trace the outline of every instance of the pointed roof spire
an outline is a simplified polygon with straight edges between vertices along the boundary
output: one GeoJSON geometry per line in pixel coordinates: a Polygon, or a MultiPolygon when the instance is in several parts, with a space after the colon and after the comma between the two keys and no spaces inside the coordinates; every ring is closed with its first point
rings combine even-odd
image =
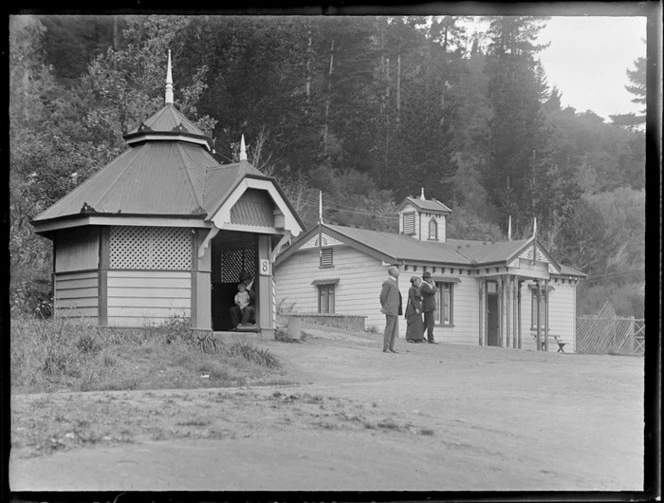
{"type": "Polygon", "coordinates": [[[166,81],[165,104],[174,104],[173,91],[172,67],[171,65],[171,52],[169,48],[168,55],[168,60],[166,81]]]}
{"type": "Polygon", "coordinates": [[[247,160],[247,156],[245,142],[244,135],[241,136],[240,148],[239,159],[240,161],[244,160],[245,161],[247,160]]]}
{"type": "Polygon", "coordinates": [[[508,224],[508,241],[511,241],[512,231],[511,233],[512,229],[511,215],[509,215],[508,224]]]}
{"type": "Polygon", "coordinates": [[[425,200],[426,199],[424,193],[424,189],[422,186],[421,191],[420,199],[422,200],[425,200]]]}

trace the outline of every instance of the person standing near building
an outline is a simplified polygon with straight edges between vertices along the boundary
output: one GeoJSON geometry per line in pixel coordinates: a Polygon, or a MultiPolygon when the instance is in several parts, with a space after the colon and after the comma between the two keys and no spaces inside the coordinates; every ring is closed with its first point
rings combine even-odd
{"type": "Polygon", "coordinates": [[[423,336],[422,307],[422,296],[420,292],[421,278],[417,276],[413,276],[410,280],[412,286],[409,288],[407,304],[405,315],[407,322],[406,341],[410,343],[423,343],[427,341],[423,336]]]}
{"type": "Polygon", "coordinates": [[[399,269],[391,266],[388,270],[388,278],[383,282],[380,297],[381,311],[386,317],[386,324],[384,336],[383,352],[388,352],[397,353],[394,349],[395,340],[398,336],[398,318],[402,313],[402,300],[398,285],[399,269]]]}
{"type": "Polygon", "coordinates": [[[422,296],[422,308],[424,315],[424,328],[423,333],[427,331],[427,339],[429,344],[438,344],[434,340],[434,312],[436,309],[435,297],[438,290],[431,278],[431,275],[429,271],[425,271],[422,277],[423,279],[420,289],[422,296]]]}

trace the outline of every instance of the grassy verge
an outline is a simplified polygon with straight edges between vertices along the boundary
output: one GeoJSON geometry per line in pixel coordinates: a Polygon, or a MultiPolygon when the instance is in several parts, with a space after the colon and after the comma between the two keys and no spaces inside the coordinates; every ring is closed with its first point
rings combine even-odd
{"type": "Polygon", "coordinates": [[[12,391],[16,393],[28,393],[58,391],[86,391],[218,387],[245,385],[267,379],[279,372],[279,362],[270,352],[247,342],[227,343],[211,334],[200,334],[190,328],[186,320],[174,319],[162,326],[135,330],[102,328],[79,321],[55,320],[13,319],[11,329],[11,377],[12,391]]]}

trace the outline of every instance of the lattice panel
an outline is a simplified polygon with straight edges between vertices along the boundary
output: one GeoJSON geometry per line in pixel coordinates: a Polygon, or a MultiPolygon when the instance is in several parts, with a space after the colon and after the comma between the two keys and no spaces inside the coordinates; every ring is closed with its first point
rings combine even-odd
{"type": "Polygon", "coordinates": [[[192,245],[190,231],[186,228],[113,226],[110,233],[110,268],[115,269],[181,270],[190,270],[191,266],[192,245]]]}
{"type": "MultiPolygon", "coordinates": [[[[328,246],[343,245],[344,243],[330,236],[323,234],[322,238],[322,242],[323,246],[328,246]]],[[[317,234],[311,238],[304,244],[299,248],[302,249],[315,248],[319,247],[319,234],[317,234]]]]}
{"type": "Polygon", "coordinates": [[[239,282],[239,278],[242,272],[246,271],[254,278],[256,278],[256,259],[257,261],[256,241],[254,237],[240,237],[235,239],[230,239],[224,240],[220,248],[220,282],[225,283],[234,283],[239,282]]]}

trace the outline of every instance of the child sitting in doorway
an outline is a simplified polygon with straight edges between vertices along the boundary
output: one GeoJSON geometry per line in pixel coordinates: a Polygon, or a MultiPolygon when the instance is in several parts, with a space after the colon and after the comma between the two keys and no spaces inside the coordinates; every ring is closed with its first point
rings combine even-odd
{"type": "Polygon", "coordinates": [[[239,289],[234,298],[234,302],[237,307],[241,313],[241,321],[240,325],[247,325],[250,320],[253,310],[252,306],[250,306],[250,295],[247,289],[247,285],[244,283],[240,283],[237,288],[239,289]]]}

